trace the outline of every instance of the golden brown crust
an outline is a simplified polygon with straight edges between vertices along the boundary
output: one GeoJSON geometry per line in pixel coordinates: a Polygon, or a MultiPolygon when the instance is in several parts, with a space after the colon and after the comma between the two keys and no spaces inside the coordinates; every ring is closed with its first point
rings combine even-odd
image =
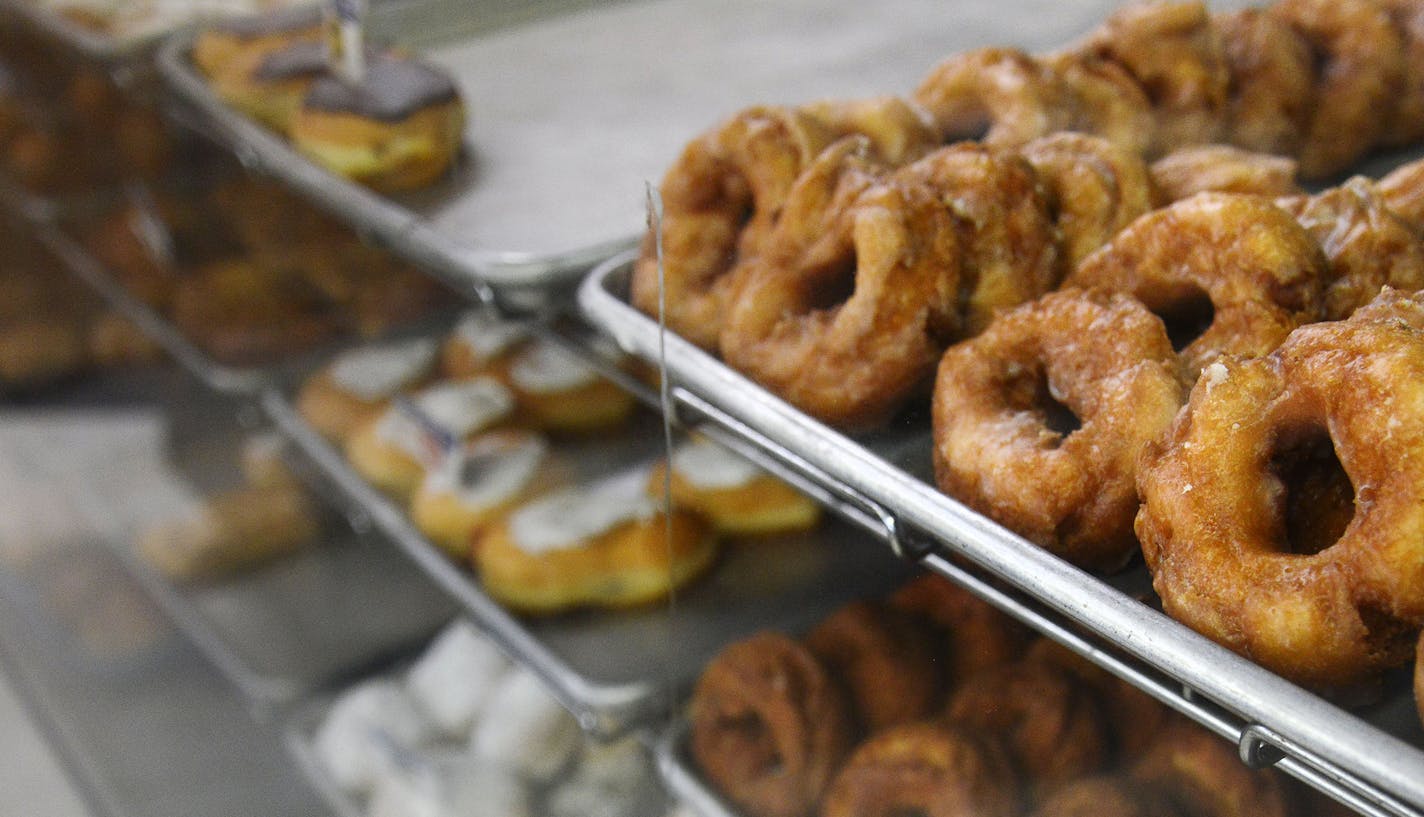
{"type": "Polygon", "coordinates": [[[954,727],[929,721],[894,727],[879,734],[857,747],[825,794],[819,817],[891,817],[902,814],[920,814],[930,817],[1011,817],[1019,812],[1019,795],[1011,767],[995,740],[954,727]]]}
{"type": "Polygon", "coordinates": [[[873,734],[886,728],[927,716],[938,701],[942,685],[932,633],[926,626],[905,614],[878,603],[862,601],[848,604],[822,621],[805,639],[805,643],[834,677],[840,679],[849,692],[852,707],[865,731],[873,734]]]}
{"type": "Polygon", "coordinates": [[[1315,74],[1314,57],[1310,45],[1289,25],[1262,9],[1253,8],[1220,13],[1212,18],[1221,33],[1231,78],[1228,108],[1228,140],[1243,149],[1292,157],[1298,152],[1315,98],[1315,74]]]}
{"type": "Polygon", "coordinates": [[[811,813],[851,745],[851,715],[842,694],[809,650],[785,636],[765,632],[727,647],[707,666],[697,684],[690,705],[691,753],[700,771],[736,806],[754,817],[804,817],[811,813]]]}
{"type": "Polygon", "coordinates": [[[666,463],[660,462],[649,477],[649,493],[660,496],[666,483],[670,489],[673,506],[686,508],[704,517],[722,534],[736,536],[770,535],[808,530],[815,526],[821,518],[821,508],[819,504],[770,474],[759,474],[746,484],[732,487],[700,487],[674,468],[669,481],[666,463]]]}
{"type": "Polygon", "coordinates": [[[939,488],[1074,564],[1101,570],[1120,569],[1136,550],[1131,524],[1138,505],[1135,487],[1136,460],[1143,447],[1165,430],[1183,401],[1180,365],[1161,322],[1132,298],[1064,289],[1000,316],[982,335],[949,348],[940,362],[933,398],[934,463],[939,488]],[[1058,405],[1070,412],[1079,427],[1057,423],[1058,405]]]}
{"type": "Polygon", "coordinates": [[[1013,148],[1053,132],[1067,130],[1072,121],[1071,95],[1058,75],[1029,54],[1012,48],[986,47],[951,56],[934,67],[915,92],[915,100],[930,112],[945,142],[976,138],[995,148],[1013,148]]]}
{"type": "Polygon", "coordinates": [[[1167,707],[1125,680],[1113,675],[1063,646],[1046,638],[1039,638],[1026,652],[1023,660],[1042,662],[1066,672],[1093,692],[1112,735],[1116,755],[1120,760],[1134,758],[1155,741],[1163,728],[1175,715],[1167,707]]]}
{"type": "Polygon", "coordinates": [[[398,121],[385,121],[350,113],[324,111],[305,106],[299,108],[292,117],[289,135],[294,146],[331,170],[383,193],[394,193],[421,189],[435,183],[449,171],[460,151],[464,133],[465,113],[462,101],[454,99],[425,107],[398,121]],[[357,156],[360,160],[350,165],[330,158],[336,154],[357,156]]]}
{"type": "Polygon", "coordinates": [[[897,590],[888,600],[891,606],[927,621],[938,629],[946,645],[939,658],[946,666],[947,687],[952,689],[981,670],[1012,661],[1023,653],[1030,634],[1025,627],[963,588],[938,575],[926,574],[909,582],[897,590]]]}
{"type": "Polygon", "coordinates": [[[819,121],[835,136],[864,135],[869,139],[872,152],[878,160],[893,168],[914,161],[939,146],[941,138],[928,112],[917,104],[895,96],[881,96],[854,100],[825,100],[801,106],[800,111],[819,121]]]}
{"type": "Polygon", "coordinates": [[[1074,97],[1074,116],[1069,130],[1094,134],[1106,139],[1121,149],[1140,156],[1148,154],[1155,142],[1157,125],[1151,102],[1143,89],[1126,69],[1117,63],[1094,55],[1069,51],[1047,57],[1046,64],[1061,77],[1064,84],[1074,97]]]}
{"type": "Polygon", "coordinates": [[[1280,780],[1271,769],[1253,770],[1241,763],[1234,746],[1194,724],[1184,721],[1176,721],[1129,771],[1133,779],[1164,794],[1169,802],[1181,813],[1206,817],[1283,817],[1290,812],[1285,791],[1280,780]]]}
{"type": "Polygon", "coordinates": [[[1253,152],[1226,145],[1207,145],[1179,149],[1153,162],[1150,167],[1150,174],[1160,202],[1165,204],[1184,199],[1201,192],[1215,192],[1258,195],[1272,197],[1295,195],[1300,192],[1296,179],[1297,166],[1294,160],[1279,156],[1253,152]]]}
{"type": "Polygon", "coordinates": [[[1058,788],[1039,803],[1031,813],[1031,817],[1186,817],[1185,813],[1174,808],[1164,793],[1122,777],[1110,776],[1094,776],[1072,781],[1058,788]]]}
{"type": "Polygon", "coordinates": [[[1376,191],[1384,200],[1389,209],[1417,231],[1424,232],[1424,160],[1416,160],[1399,166],[1380,179],[1376,186],[1376,191]]]}
{"type": "Polygon", "coordinates": [[[1386,11],[1402,36],[1404,64],[1404,80],[1391,120],[1383,135],[1383,142],[1388,145],[1402,145],[1416,142],[1424,137],[1424,7],[1413,0],[1375,0],[1386,11]]]}

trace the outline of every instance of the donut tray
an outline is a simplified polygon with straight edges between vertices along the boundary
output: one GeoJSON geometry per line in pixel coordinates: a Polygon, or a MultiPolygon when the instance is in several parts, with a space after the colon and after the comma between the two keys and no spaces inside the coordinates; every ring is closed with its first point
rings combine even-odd
{"type": "Polygon", "coordinates": [[[950,558],[961,559],[1033,600],[1044,609],[1038,627],[1054,624],[1045,634],[1058,640],[1081,631],[1103,644],[1092,656],[1113,671],[1140,684],[1153,677],[1169,704],[1236,742],[1246,763],[1271,763],[1368,815],[1424,815],[1424,743],[1402,678],[1384,705],[1354,714],[1323,700],[1182,626],[1137,598],[1147,585],[1146,570],[1136,570],[1138,588],[1130,587],[1132,572],[1109,583],[1073,567],[936,490],[931,476],[929,419],[921,416],[882,434],[853,439],[823,426],[677,336],[661,333],[657,322],[632,307],[626,300],[633,256],[626,253],[599,266],[585,279],[578,296],[584,315],[625,350],[648,361],[664,360],[669,395],[677,410],[721,424],[760,450],[863,509],[859,517],[901,557],[921,561],[936,572],[948,572],[950,558]]]}
{"type": "MultiPolygon", "coordinates": [[[[688,691],[708,659],[728,642],[767,627],[792,628],[815,621],[851,598],[892,588],[908,574],[905,566],[886,559],[858,528],[829,516],[813,531],[759,540],[727,542],[711,572],[677,593],[673,603],[620,611],[590,610],[547,617],[523,617],[506,610],[485,593],[471,570],[455,564],[414,527],[403,508],[365,481],[347,462],[343,454],[302,419],[289,396],[274,388],[263,395],[261,404],[275,424],[323,471],[348,502],[428,574],[507,655],[535,672],[589,732],[600,738],[612,738],[665,717],[672,703],[688,691]]],[[[555,440],[555,452],[572,463],[578,479],[591,479],[662,457],[665,441],[660,421],[647,412],[624,432],[588,439],[555,440]]]]}
{"type": "Polygon", "coordinates": [[[999,37],[1034,47],[1052,47],[1090,28],[1117,3],[1113,0],[1068,4],[1026,0],[1011,30],[1000,6],[987,3],[949,7],[926,0],[896,0],[868,5],[858,0],[701,2],[697,0],[645,0],[611,4],[451,39],[481,18],[481,5],[448,0],[429,9],[446,17],[443,35],[423,42],[409,19],[372,13],[371,29],[418,48],[426,59],[449,71],[461,85],[470,117],[464,156],[449,178],[420,193],[387,198],[333,175],[300,156],[285,140],[226,107],[188,61],[193,35],[174,37],[160,54],[160,71],[179,98],[197,108],[248,162],[278,177],[452,283],[521,307],[570,290],[587,267],[635,243],[644,223],[645,183],[656,183],[691,135],[754,101],[784,103],[907,91],[943,55],[999,37]]]}

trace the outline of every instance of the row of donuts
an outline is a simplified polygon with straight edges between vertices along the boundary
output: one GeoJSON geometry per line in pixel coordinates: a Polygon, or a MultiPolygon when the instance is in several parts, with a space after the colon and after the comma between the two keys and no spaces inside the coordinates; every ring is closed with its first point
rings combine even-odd
{"type": "Polygon", "coordinates": [[[386,193],[422,189],[443,177],[455,162],[463,143],[465,110],[458,86],[448,74],[405,53],[368,48],[364,75],[358,84],[331,75],[319,15],[307,9],[227,21],[204,30],[194,43],[192,60],[220,98],[237,110],[289,139],[295,148],[332,171],[386,193]]]}
{"type": "Polygon", "coordinates": [[[1424,135],[1424,7],[1413,0],[1281,0],[1264,7],[1212,14],[1202,2],[1147,2],[1125,6],[1075,44],[1039,58],[1010,48],[984,48],[951,57],[933,69],[916,91],[915,99],[929,109],[946,138],[982,138],[996,147],[1014,147],[1057,130],[1073,130],[1099,134],[1134,152],[1155,155],[1183,146],[1223,141],[1253,150],[1298,158],[1306,178],[1320,178],[1344,171],[1375,147],[1413,144],[1424,135]]]}
{"type": "Polygon", "coordinates": [[[690,752],[701,774],[732,806],[751,817],[854,817],[908,813],[1053,816],[1098,814],[1210,816],[1333,813],[1330,806],[1271,771],[1251,771],[1239,763],[1234,748],[1175,714],[1141,692],[1046,639],[1040,639],[963,589],[936,576],[921,576],[882,601],[856,601],[831,615],[800,640],[765,632],[728,646],[704,669],[690,704],[690,752]]]}
{"type": "Polygon", "coordinates": [[[532,336],[526,326],[479,312],[466,316],[442,346],[425,339],[355,350],[339,356],[306,383],[296,399],[299,412],[319,431],[342,445],[355,472],[408,507],[412,523],[457,562],[472,566],[489,595],[515,610],[548,614],[584,605],[621,607],[654,601],[705,572],[718,554],[720,538],[803,530],[816,525],[820,511],[814,502],[709,441],[680,445],[669,467],[643,462],[595,479],[580,478],[576,463],[561,453],[574,438],[632,433],[635,411],[633,398],[553,342],[532,336]],[[666,513],[658,501],[670,485],[674,507],[666,513]]]}

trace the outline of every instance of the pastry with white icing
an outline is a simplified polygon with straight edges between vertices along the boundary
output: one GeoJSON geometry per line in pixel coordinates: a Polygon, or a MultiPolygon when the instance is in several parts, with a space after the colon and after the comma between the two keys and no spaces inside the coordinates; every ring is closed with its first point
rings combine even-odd
{"type": "Polygon", "coordinates": [[[510,663],[491,641],[480,633],[468,621],[458,620],[446,628],[431,644],[408,672],[405,683],[406,689],[416,706],[445,737],[453,740],[466,741],[477,719],[484,710],[501,677],[510,670],[510,663]]]}
{"type": "Polygon", "coordinates": [[[474,560],[486,591],[506,606],[528,613],[550,613],[586,605],[620,607],[656,601],[703,573],[716,558],[717,540],[709,525],[695,514],[678,508],[666,514],[647,491],[648,470],[645,466],[594,483],[563,490],[526,504],[500,521],[475,543],[474,560]]]}
{"type": "Polygon", "coordinates": [[[434,368],[438,351],[435,343],[427,338],[353,349],[340,355],[302,386],[297,398],[297,410],[313,427],[329,439],[344,442],[359,428],[381,414],[396,394],[417,387],[429,377],[434,368]]]}
{"type": "Polygon", "coordinates": [[[397,774],[404,764],[403,756],[410,755],[433,736],[432,728],[400,686],[391,681],[382,680],[365,683],[351,689],[335,701],[315,735],[314,744],[315,753],[330,777],[342,790],[355,795],[368,795],[382,779],[397,774]]]}
{"type": "Polygon", "coordinates": [[[475,435],[507,424],[514,412],[514,398],[502,384],[490,378],[476,378],[471,380],[444,381],[428,387],[409,398],[397,400],[376,418],[356,431],[348,441],[345,451],[354,469],[378,488],[396,497],[408,498],[419,485],[427,469],[435,467],[453,450],[475,435]]]}
{"type": "Polygon", "coordinates": [[[529,781],[536,783],[551,781],[567,769],[582,742],[582,734],[577,722],[546,689],[541,681],[527,670],[520,668],[505,675],[493,693],[486,712],[473,733],[470,745],[474,757],[499,765],[529,781]]]}
{"type": "Polygon", "coordinates": [[[636,404],[632,396],[604,377],[577,355],[545,339],[536,339],[522,348],[509,363],[508,379],[521,411],[529,425],[554,433],[588,434],[616,427],[629,418],[636,404]]]}
{"type": "Polygon", "coordinates": [[[668,489],[673,505],[694,511],[709,520],[719,533],[727,535],[765,535],[806,530],[816,526],[820,517],[819,505],[793,488],[737,454],[709,440],[695,437],[676,447],[670,459],[670,474],[666,463],[659,463],[649,482],[649,491],[658,496],[668,489]]]}
{"type": "Polygon", "coordinates": [[[469,562],[474,538],[522,501],[555,487],[559,478],[547,441],[536,433],[519,430],[505,430],[481,434],[445,455],[437,465],[429,469],[412,499],[411,517],[418,529],[457,561],[469,562]]]}
{"type": "Polygon", "coordinates": [[[530,337],[529,327],[523,322],[507,320],[489,310],[476,310],[463,315],[441,349],[441,367],[446,377],[459,378],[486,376],[507,381],[509,365],[517,352],[523,347],[530,337]]]}

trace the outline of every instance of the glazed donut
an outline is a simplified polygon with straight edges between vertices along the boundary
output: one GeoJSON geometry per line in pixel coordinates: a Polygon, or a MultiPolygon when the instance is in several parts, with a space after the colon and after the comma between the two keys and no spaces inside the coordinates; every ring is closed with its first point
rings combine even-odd
{"type": "Polygon", "coordinates": [[[1303,177],[1318,178],[1342,171],[1378,144],[1391,120],[1404,85],[1405,69],[1403,40],[1386,11],[1372,0],[1280,0],[1270,7],[1269,13],[1295,30],[1307,41],[1320,66],[1316,74],[1315,101],[1308,120],[1298,156],[1303,177]]]}
{"type": "Polygon", "coordinates": [[[1252,152],[1226,145],[1207,145],[1179,149],[1153,162],[1148,171],[1161,204],[1169,204],[1202,192],[1213,192],[1260,195],[1270,197],[1297,195],[1301,191],[1296,182],[1297,165],[1295,161],[1284,157],[1252,152]]]}
{"type": "Polygon", "coordinates": [[[1216,15],[1213,20],[1222,37],[1231,80],[1228,104],[1228,141],[1249,151],[1286,156],[1297,155],[1315,99],[1315,76],[1314,55],[1309,44],[1289,26],[1263,9],[1241,9],[1216,15]]]}
{"type": "Polygon", "coordinates": [[[851,746],[851,714],[842,693],[810,651],[786,636],[764,632],[728,646],[709,663],[696,684],[689,708],[691,754],[702,774],[736,807],[755,817],[808,817],[851,746]]]}
{"type": "Polygon", "coordinates": [[[1415,531],[1424,523],[1418,455],[1424,448],[1424,393],[1424,310],[1417,298],[1387,290],[1348,321],[1302,326],[1271,356],[1247,361],[1226,357],[1208,367],[1169,433],[1145,452],[1137,483],[1144,502],[1136,526],[1153,583],[1167,613],[1214,640],[1301,684],[1343,688],[1405,661],[1424,610],[1424,558],[1415,531]],[[1349,484],[1355,508],[1329,532],[1316,531],[1303,544],[1291,508],[1303,505],[1318,516],[1319,489],[1295,490],[1299,484],[1349,484]]]}
{"type": "Polygon", "coordinates": [[[1370,302],[1385,285],[1408,293],[1424,288],[1424,244],[1416,230],[1390,210],[1371,182],[1363,177],[1354,177],[1342,185],[1302,200],[1288,203],[1293,214],[1322,247],[1328,263],[1323,296],[1324,319],[1337,320],[1347,318],[1356,309],[1370,302]]]}
{"type": "Polygon", "coordinates": [[[465,108],[454,80],[443,71],[405,56],[373,54],[366,59],[366,73],[360,85],[354,85],[333,76],[322,76],[312,83],[291,120],[289,136],[294,147],[332,171],[385,194],[426,188],[444,176],[454,163],[462,145],[465,125],[465,108]]]}
{"type": "Polygon", "coordinates": [[[877,159],[894,168],[918,159],[941,144],[940,136],[929,114],[920,106],[895,96],[882,96],[857,100],[826,100],[802,106],[801,111],[822,123],[829,132],[839,137],[858,134],[866,136],[877,159]]]}
{"type": "Polygon", "coordinates": [[[525,613],[548,614],[584,606],[625,607],[656,602],[705,573],[717,556],[717,541],[710,527],[694,514],[676,509],[664,514],[646,491],[647,469],[641,469],[553,493],[522,506],[502,519],[474,542],[474,563],[487,594],[506,606],[525,613]]]}
{"type": "Polygon", "coordinates": [[[225,20],[202,31],[194,41],[190,58],[204,76],[213,79],[241,60],[255,60],[297,42],[318,40],[322,35],[321,19],[310,7],[303,7],[250,17],[225,20]]]}
{"type": "MultiPolygon", "coordinates": [[[[864,149],[864,137],[850,137],[820,155],[793,188],[771,241],[776,249],[750,262],[741,276],[721,333],[721,347],[727,363],[822,422],[844,428],[868,428],[886,420],[929,375],[943,338],[957,328],[959,240],[955,223],[938,193],[922,183],[893,179],[874,184],[858,156],[864,149]],[[831,299],[848,291],[851,296],[839,303],[831,299]]],[[[900,170],[913,173],[920,163],[900,170]]]]}
{"type": "Polygon", "coordinates": [[[1184,146],[1215,142],[1224,130],[1229,80],[1224,46],[1202,2],[1158,0],[1125,6],[1111,15],[1099,30],[1091,34],[1080,50],[1121,64],[1144,89],[1156,116],[1154,152],[1163,153],[1184,146]]]}
{"type": "Polygon", "coordinates": [[[1111,759],[1111,736],[1099,707],[1091,692],[1067,673],[1041,661],[1020,661],[988,669],[969,679],[953,693],[944,712],[949,721],[980,733],[1000,736],[1022,778],[1037,799],[1070,780],[1102,770],[1111,759]]]}
{"type": "Polygon", "coordinates": [[[1166,317],[1169,336],[1179,337],[1207,325],[1180,351],[1192,379],[1220,354],[1261,355],[1276,347],[1294,327],[1318,317],[1321,282],[1326,265],[1319,246],[1288,213],[1257,197],[1205,192],[1143,216],[1080,265],[1065,285],[1104,289],[1134,296],[1155,313],[1166,317]]]}
{"type": "Polygon", "coordinates": [[[463,315],[441,348],[441,371],[448,378],[461,378],[487,376],[508,383],[508,368],[512,354],[529,338],[529,327],[523,323],[505,320],[492,311],[476,310],[463,315]]]}
{"type": "Polygon", "coordinates": [[[1136,458],[1143,447],[1167,428],[1183,401],[1180,365],[1161,322],[1131,297],[1065,289],[1001,315],[982,335],[949,348],[940,362],[933,399],[934,466],[939,488],[1047,549],[1080,566],[1107,571],[1121,568],[1136,550],[1131,525],[1138,503],[1134,485],[1136,458]],[[1074,419],[1057,417],[1065,409],[1074,419]]]}
{"type": "Polygon", "coordinates": [[[984,329],[997,310],[1012,307],[1041,295],[1059,282],[1059,259],[1056,231],[1048,211],[1045,191],[1031,165],[1021,157],[995,153],[969,142],[941,149],[900,171],[897,176],[922,181],[938,194],[960,227],[963,244],[960,299],[964,306],[964,332],[970,336],[984,329]]]}
{"type": "Polygon", "coordinates": [[[1032,56],[1016,49],[987,47],[951,56],[932,69],[915,92],[914,99],[930,113],[945,142],[978,139],[995,148],[1013,148],[1047,134],[1068,129],[1072,121],[1069,92],[1058,75],[1032,56]]]}
{"type": "Polygon", "coordinates": [[[890,607],[866,600],[848,604],[826,618],[806,636],[805,644],[828,670],[849,692],[852,710],[866,733],[873,734],[892,726],[926,717],[938,701],[942,686],[932,631],[923,623],[890,607]]]}
{"type": "Polygon", "coordinates": [[[995,740],[953,726],[930,722],[918,722],[890,728],[857,746],[826,792],[819,813],[820,817],[892,817],[903,814],[918,814],[927,817],[1011,817],[1019,812],[1018,786],[1010,764],[995,740]]]}
{"type": "Polygon", "coordinates": [[[1384,200],[1387,207],[1417,231],[1424,232],[1424,160],[1416,160],[1397,167],[1380,179],[1376,186],[1376,191],[1384,200]]]}
{"type": "Polygon", "coordinates": [[[820,519],[820,505],[785,483],[710,440],[698,439],[681,444],[673,452],[669,462],[660,462],[653,470],[647,489],[656,497],[667,487],[673,505],[691,510],[708,520],[719,533],[732,536],[765,535],[807,530],[814,527],[820,519]]]}
{"type": "Polygon", "coordinates": [[[1155,141],[1156,122],[1151,103],[1141,85],[1120,64],[1089,54],[1064,52],[1046,57],[1046,63],[1060,78],[1072,95],[1074,115],[1070,130],[1081,131],[1097,135],[1133,155],[1143,156],[1149,153],[1155,141]]]}
{"type": "Polygon", "coordinates": [[[1068,782],[1045,797],[1030,813],[1030,817],[1186,817],[1183,813],[1175,809],[1164,793],[1120,777],[1110,776],[1092,776],[1068,782]]]}
{"type": "MultiPolygon", "coordinates": [[[[716,350],[723,317],[729,308],[728,295],[734,279],[732,269],[762,253],[793,184],[815,157],[834,140],[825,124],[804,111],[782,107],[754,107],[744,111],[688,144],[661,183],[666,316],[667,327],[700,348],[716,350]]],[[[632,303],[646,313],[657,317],[659,306],[659,274],[655,238],[650,232],[645,238],[631,281],[632,303]]]]}
{"type": "Polygon", "coordinates": [[[206,264],[180,277],[175,284],[170,316],[179,329],[217,360],[230,365],[259,364],[312,347],[335,336],[340,328],[328,301],[283,270],[268,268],[246,260],[230,259],[206,264]]]}
{"type": "Polygon", "coordinates": [[[1404,79],[1393,115],[1383,135],[1383,142],[1388,145],[1407,145],[1424,139],[1424,8],[1411,0],[1375,0],[1386,11],[1402,36],[1404,65],[1404,79]]]}
{"type": "Polygon", "coordinates": [[[577,355],[540,337],[514,351],[507,367],[505,379],[515,399],[522,418],[526,423],[550,433],[589,434],[616,428],[628,420],[636,407],[636,400],[632,395],[604,377],[577,355]]]}
{"type": "Polygon", "coordinates": [[[1125,680],[1113,675],[1063,646],[1047,638],[1038,638],[1024,654],[1024,661],[1045,663],[1066,672],[1093,692],[1108,726],[1117,757],[1136,757],[1155,740],[1165,725],[1177,715],[1161,703],[1125,680]]]}
{"type": "Polygon", "coordinates": [[[888,601],[890,606],[928,622],[938,630],[945,646],[940,652],[940,660],[945,663],[946,688],[953,689],[981,670],[1012,661],[1022,654],[1028,642],[1029,630],[967,590],[938,575],[926,574],[907,583],[892,594],[888,601]]]}
{"type": "Polygon", "coordinates": [[[1059,232],[1065,269],[1074,269],[1082,259],[1105,244],[1132,221],[1153,208],[1153,192],[1146,166],[1140,157],[1100,137],[1076,133],[1057,133],[1028,142],[1018,151],[1036,172],[1048,197],[1049,207],[1059,232]]]}
{"type": "Polygon", "coordinates": [[[326,438],[343,443],[361,426],[372,421],[382,413],[396,394],[419,385],[431,372],[435,357],[435,345],[424,338],[409,341],[363,347],[342,353],[304,383],[297,394],[296,407],[304,419],[326,438]]]}
{"type": "Polygon", "coordinates": [[[1291,812],[1284,788],[1277,774],[1271,769],[1252,770],[1241,762],[1234,745],[1185,720],[1177,720],[1128,771],[1132,779],[1163,794],[1169,803],[1182,814],[1204,817],[1284,817],[1291,812]]]}

